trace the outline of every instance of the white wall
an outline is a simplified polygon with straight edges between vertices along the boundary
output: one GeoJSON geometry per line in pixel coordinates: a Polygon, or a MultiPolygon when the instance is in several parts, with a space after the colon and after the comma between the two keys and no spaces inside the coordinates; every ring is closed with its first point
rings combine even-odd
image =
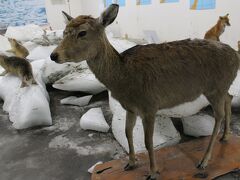
{"type": "Polygon", "coordinates": [[[53,29],[63,29],[65,26],[64,20],[62,15],[62,11],[64,11],[70,15],[74,17],[79,16],[77,15],[83,14],[82,11],[82,6],[83,8],[82,2],[84,2],[84,7],[85,6],[86,6],[85,4],[89,4],[84,1],[89,2],[93,0],[45,0],[46,8],[47,15],[48,21],[53,29]]]}
{"type": "MultiPolygon", "coordinates": [[[[187,38],[203,38],[206,31],[216,23],[220,15],[230,14],[230,19],[231,27],[227,27],[225,33],[221,36],[221,41],[230,44],[232,47],[237,48],[237,41],[240,40],[240,27],[239,23],[240,13],[239,9],[240,5],[240,0],[217,0],[217,7],[213,10],[190,10],[189,0],[182,0],[178,3],[159,3],[159,0],[153,0],[151,5],[136,6],[136,0],[126,0],[126,7],[120,7],[119,15],[113,25],[108,28],[117,35],[121,35],[123,38],[126,34],[130,38],[135,38],[140,39],[145,38],[143,31],[150,30],[155,31],[160,41],[160,42],[169,41],[187,38]]],[[[77,1],[80,6],[74,5],[75,9],[72,13],[76,16],[80,14],[90,14],[96,17],[100,14],[103,8],[103,0],[70,0],[70,2],[77,1]]],[[[53,16],[51,12],[47,17],[53,16]]],[[[58,22],[54,22],[57,26],[58,22]]]]}

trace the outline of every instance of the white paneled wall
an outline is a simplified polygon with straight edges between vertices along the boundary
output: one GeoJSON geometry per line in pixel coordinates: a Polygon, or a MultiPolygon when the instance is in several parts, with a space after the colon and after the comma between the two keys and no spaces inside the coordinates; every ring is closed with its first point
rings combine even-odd
{"type": "MultiPolygon", "coordinates": [[[[127,36],[130,38],[136,38],[141,39],[146,38],[144,32],[149,30],[155,32],[161,42],[187,38],[203,38],[205,32],[217,22],[219,16],[228,13],[230,14],[230,21],[232,25],[231,27],[227,28],[221,39],[224,42],[229,44],[235,48],[237,48],[237,41],[240,40],[240,13],[239,9],[240,5],[240,0],[216,0],[217,4],[216,9],[210,10],[190,10],[189,0],[182,0],[178,3],[165,3],[160,4],[158,0],[153,0],[151,5],[136,6],[136,0],[126,0],[126,7],[121,7],[117,18],[113,25],[108,29],[118,36],[127,36]]],[[[96,17],[101,13],[102,9],[104,9],[103,4],[103,0],[70,0],[71,14],[75,16],[82,14],[90,14],[96,17]]],[[[58,0],[46,0],[47,12],[50,24],[55,28],[63,28],[62,17],[59,10],[62,8],[67,10],[67,2],[63,5],[54,5],[49,2],[54,1],[60,1],[58,0]]]]}

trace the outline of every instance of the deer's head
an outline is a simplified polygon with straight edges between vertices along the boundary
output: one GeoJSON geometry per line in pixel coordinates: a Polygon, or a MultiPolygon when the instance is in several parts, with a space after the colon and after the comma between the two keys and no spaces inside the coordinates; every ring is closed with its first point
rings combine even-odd
{"type": "Polygon", "coordinates": [[[50,57],[54,61],[58,63],[71,62],[79,62],[84,60],[88,60],[96,57],[99,52],[102,51],[106,37],[105,32],[105,28],[114,21],[117,16],[118,12],[119,6],[115,4],[112,4],[102,13],[100,17],[96,18],[89,16],[82,15],[75,18],[73,18],[67,14],[68,13],[63,12],[64,17],[67,24],[63,35],[63,39],[56,49],[52,53],[50,57]]]}

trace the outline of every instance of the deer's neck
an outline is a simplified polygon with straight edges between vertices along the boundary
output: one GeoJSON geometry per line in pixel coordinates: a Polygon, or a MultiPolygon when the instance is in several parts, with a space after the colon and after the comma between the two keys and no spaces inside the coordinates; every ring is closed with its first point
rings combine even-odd
{"type": "Polygon", "coordinates": [[[120,83],[121,80],[123,75],[122,70],[122,65],[123,63],[121,59],[121,55],[115,50],[109,42],[106,36],[104,36],[101,40],[101,49],[97,55],[93,58],[88,60],[87,62],[90,68],[93,72],[98,80],[100,80],[107,88],[111,90],[115,85],[120,83]]]}

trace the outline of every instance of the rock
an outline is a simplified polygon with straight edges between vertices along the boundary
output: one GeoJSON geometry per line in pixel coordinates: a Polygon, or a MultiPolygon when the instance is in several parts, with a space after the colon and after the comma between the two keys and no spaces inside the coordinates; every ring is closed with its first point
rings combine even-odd
{"type": "Polygon", "coordinates": [[[206,114],[196,114],[198,115],[189,116],[191,117],[186,117],[182,118],[182,121],[184,130],[184,134],[196,137],[203,136],[207,136],[212,135],[213,129],[215,124],[215,120],[213,117],[206,114]]]}
{"type": "MultiPolygon", "coordinates": [[[[180,141],[181,138],[180,135],[175,128],[170,118],[160,116],[156,116],[155,126],[153,139],[155,148],[159,148],[171,145],[176,144],[180,141]]],[[[121,106],[119,102],[118,102],[110,96],[109,97],[109,104],[113,114],[112,125],[112,131],[116,139],[124,148],[129,153],[129,149],[126,136],[125,135],[125,123],[126,119],[125,116],[126,112],[121,106]]],[[[141,152],[145,151],[144,134],[143,129],[142,122],[140,117],[138,117],[134,128],[133,135],[135,151],[137,152],[141,152]]]]}
{"type": "Polygon", "coordinates": [[[59,102],[62,104],[76,105],[81,107],[84,106],[88,105],[90,100],[92,97],[92,95],[88,95],[90,96],[86,96],[78,98],[74,96],[71,96],[63,99],[59,102]]]}
{"type": "Polygon", "coordinates": [[[93,130],[101,132],[108,132],[109,128],[110,128],[105,119],[102,112],[101,108],[92,108],[83,115],[80,120],[80,127],[85,130],[93,130]]]}

